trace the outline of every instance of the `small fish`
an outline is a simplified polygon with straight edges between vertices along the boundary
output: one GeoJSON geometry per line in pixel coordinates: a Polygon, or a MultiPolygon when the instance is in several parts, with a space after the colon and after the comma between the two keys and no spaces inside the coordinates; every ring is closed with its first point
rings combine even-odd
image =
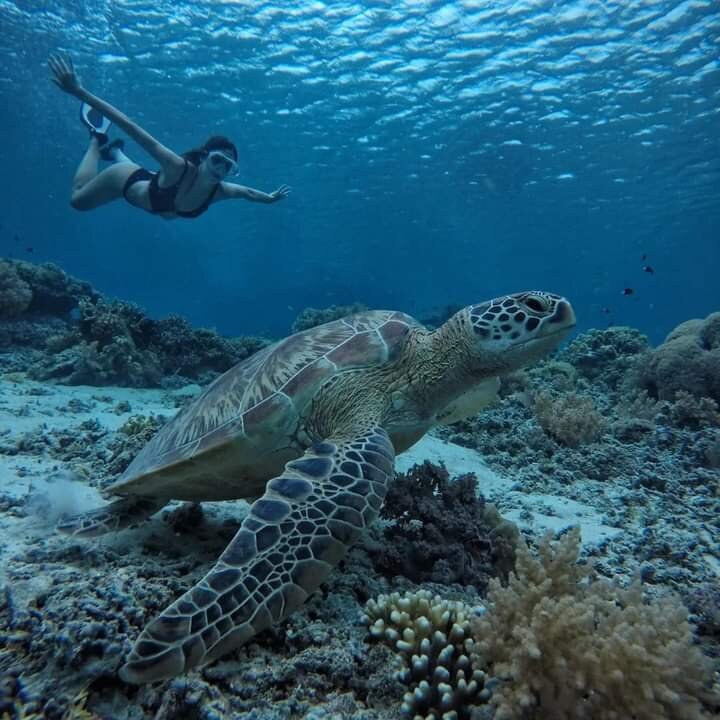
{"type": "Polygon", "coordinates": [[[35,252],[34,251],[34,248],[30,246],[26,247],[26,252],[31,253],[35,252]]]}
{"type": "Polygon", "coordinates": [[[646,261],[647,257],[647,253],[643,253],[642,258],[641,256],[641,261],[646,261]]]}
{"type": "Polygon", "coordinates": [[[15,242],[20,242],[20,239],[18,235],[16,233],[13,238],[15,242]]]}
{"type": "Polygon", "coordinates": [[[621,292],[621,294],[626,296],[633,295],[634,293],[634,289],[629,287],[625,287],[621,292]]]}
{"type": "Polygon", "coordinates": [[[612,312],[610,308],[604,307],[600,309],[601,314],[605,314],[608,315],[612,312]]]}
{"type": "Polygon", "coordinates": [[[643,269],[643,271],[647,273],[654,274],[654,269],[649,265],[644,265],[642,269],[643,269]]]}

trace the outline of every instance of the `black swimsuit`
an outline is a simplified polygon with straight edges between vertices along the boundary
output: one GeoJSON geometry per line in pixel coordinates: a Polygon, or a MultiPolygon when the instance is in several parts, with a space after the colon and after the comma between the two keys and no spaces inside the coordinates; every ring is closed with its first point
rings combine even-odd
{"type": "Polygon", "coordinates": [[[175,199],[181,184],[188,170],[188,163],[186,159],[181,177],[173,185],[166,187],[159,187],[159,173],[149,171],[144,168],[138,168],[128,177],[123,188],[123,196],[129,201],[127,194],[131,186],[138,182],[148,180],[150,181],[148,192],[151,214],[170,213],[182,218],[194,218],[204,213],[211,204],[219,184],[215,185],[203,203],[192,211],[181,211],[175,208],[175,199]]]}

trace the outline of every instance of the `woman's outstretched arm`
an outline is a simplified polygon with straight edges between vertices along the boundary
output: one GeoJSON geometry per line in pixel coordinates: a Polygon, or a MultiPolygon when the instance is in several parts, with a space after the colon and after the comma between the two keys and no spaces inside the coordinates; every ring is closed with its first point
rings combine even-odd
{"type": "Polygon", "coordinates": [[[277,202],[288,196],[290,192],[290,188],[286,185],[282,185],[275,191],[268,193],[249,187],[229,182],[221,182],[218,196],[218,200],[233,199],[242,199],[269,204],[277,202]]]}
{"type": "Polygon", "coordinates": [[[82,86],[74,68],[72,60],[68,55],[55,54],[50,56],[48,64],[52,74],[51,79],[60,89],[86,103],[100,112],[136,142],[158,162],[164,170],[184,167],[184,159],[165,146],[111,104],[94,95],[82,86]]]}

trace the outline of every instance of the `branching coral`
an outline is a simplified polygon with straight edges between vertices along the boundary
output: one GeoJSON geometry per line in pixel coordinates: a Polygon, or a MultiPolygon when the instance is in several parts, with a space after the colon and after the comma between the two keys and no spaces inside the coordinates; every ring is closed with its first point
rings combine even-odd
{"type": "Polygon", "coordinates": [[[606,430],[607,424],[602,415],[598,412],[590,398],[571,393],[555,397],[540,391],[535,398],[534,407],[536,419],[545,432],[560,443],[569,447],[575,447],[598,440],[606,430]]]}
{"type": "Polygon", "coordinates": [[[624,590],[606,581],[589,582],[587,569],[577,564],[580,544],[579,529],[572,530],[556,543],[547,535],[540,544],[539,555],[536,559],[524,543],[518,545],[516,568],[506,588],[492,580],[487,598],[489,611],[473,623],[476,641],[473,662],[502,681],[493,691],[492,702],[496,707],[496,720],[584,720],[700,720],[706,717],[700,700],[709,699],[710,675],[709,663],[694,644],[685,606],[672,596],[651,604],[645,601],[639,580],[624,590]]]}
{"type": "Polygon", "coordinates": [[[680,390],[676,393],[674,402],[670,405],[669,414],[673,426],[697,430],[708,427],[720,427],[720,414],[717,402],[709,397],[696,397],[685,391],[680,390]]]}
{"type": "Polygon", "coordinates": [[[489,693],[484,687],[485,674],[472,663],[474,641],[471,636],[471,620],[474,611],[463,603],[444,600],[425,591],[421,590],[414,593],[383,595],[367,603],[365,611],[370,633],[374,639],[383,641],[403,656],[408,667],[399,674],[400,681],[409,686],[401,708],[403,715],[419,720],[455,720],[469,717],[472,707],[488,702],[489,693]]]}

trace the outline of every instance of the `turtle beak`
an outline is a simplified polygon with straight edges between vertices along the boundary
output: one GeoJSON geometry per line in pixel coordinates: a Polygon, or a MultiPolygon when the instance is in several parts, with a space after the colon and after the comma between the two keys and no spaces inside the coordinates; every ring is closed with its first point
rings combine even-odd
{"type": "Polygon", "coordinates": [[[570,328],[576,326],[576,317],[573,309],[569,302],[564,299],[558,302],[555,312],[547,322],[553,325],[558,325],[562,328],[570,328]]]}

